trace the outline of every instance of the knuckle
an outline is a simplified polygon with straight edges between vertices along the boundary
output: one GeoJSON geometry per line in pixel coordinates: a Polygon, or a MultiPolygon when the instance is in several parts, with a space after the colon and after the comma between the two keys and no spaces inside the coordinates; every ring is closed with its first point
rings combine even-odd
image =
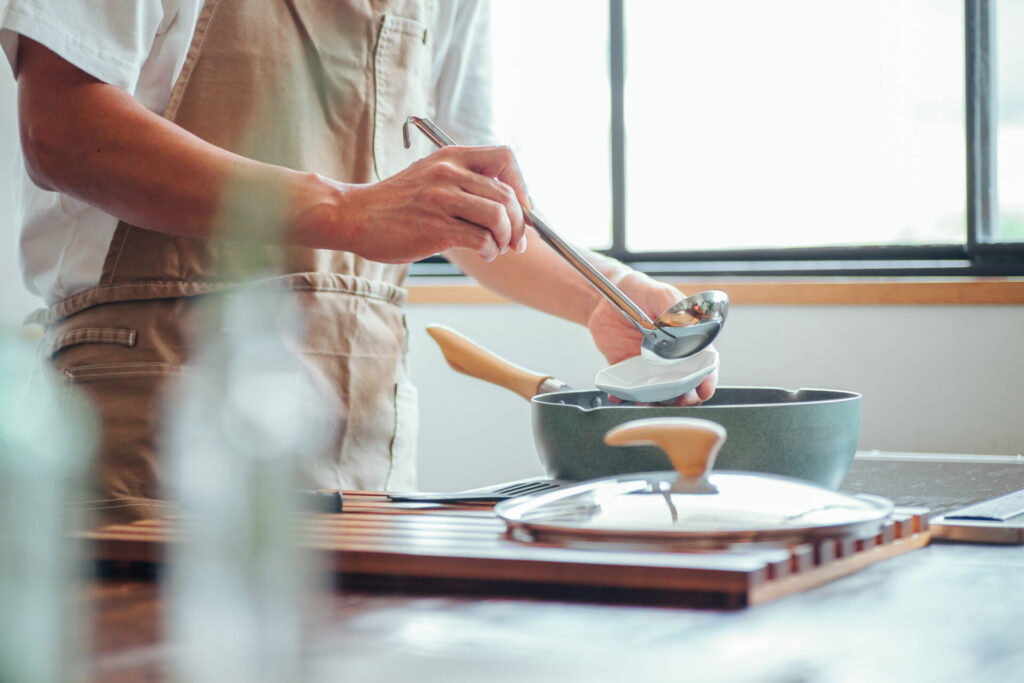
{"type": "Polygon", "coordinates": [[[490,239],[486,231],[478,229],[457,229],[447,230],[442,240],[445,249],[461,248],[476,251],[480,251],[484,249],[490,239]]]}
{"type": "Polygon", "coordinates": [[[493,180],[493,185],[498,200],[505,210],[510,219],[518,216],[521,212],[517,196],[514,189],[509,185],[501,181],[493,180]]]}
{"type": "Polygon", "coordinates": [[[465,236],[461,246],[474,251],[482,255],[488,255],[496,251],[496,246],[486,231],[473,231],[465,236]]]}
{"type": "Polygon", "coordinates": [[[496,203],[494,203],[489,206],[488,215],[490,225],[497,227],[503,227],[509,221],[505,207],[496,203]]]}
{"type": "Polygon", "coordinates": [[[511,222],[506,212],[503,207],[497,206],[492,213],[492,219],[488,227],[490,232],[498,243],[503,245],[508,243],[511,236],[512,229],[511,222]]]}
{"type": "Polygon", "coordinates": [[[466,246],[456,233],[447,232],[437,238],[440,250],[444,251],[449,249],[460,248],[466,246]]]}
{"type": "Polygon", "coordinates": [[[445,160],[437,162],[433,170],[434,174],[439,180],[446,181],[452,180],[458,176],[459,170],[457,166],[454,162],[445,160]]]}
{"type": "Polygon", "coordinates": [[[489,234],[484,231],[480,231],[473,234],[472,240],[473,248],[479,251],[487,252],[496,249],[494,243],[489,234]]]}
{"type": "Polygon", "coordinates": [[[517,198],[514,189],[509,185],[499,181],[495,181],[497,186],[498,191],[502,196],[506,204],[513,205],[517,203],[517,198]]]}
{"type": "Polygon", "coordinates": [[[420,200],[424,203],[431,206],[436,206],[442,203],[444,194],[441,188],[435,185],[429,185],[424,187],[419,194],[420,200]]]}
{"type": "Polygon", "coordinates": [[[620,287],[635,285],[640,282],[638,271],[629,269],[618,278],[617,283],[620,287]]]}

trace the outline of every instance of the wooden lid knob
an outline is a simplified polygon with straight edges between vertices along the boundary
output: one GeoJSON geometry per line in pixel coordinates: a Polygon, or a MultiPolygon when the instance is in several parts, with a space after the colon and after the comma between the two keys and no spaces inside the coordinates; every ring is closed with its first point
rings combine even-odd
{"type": "Polygon", "coordinates": [[[722,426],[712,421],[694,418],[669,417],[643,419],[624,423],[607,432],[604,439],[608,445],[622,446],[637,445],[653,445],[663,449],[680,476],[672,490],[682,492],[711,492],[715,490],[707,478],[721,447],[725,443],[726,431],[722,426]]]}

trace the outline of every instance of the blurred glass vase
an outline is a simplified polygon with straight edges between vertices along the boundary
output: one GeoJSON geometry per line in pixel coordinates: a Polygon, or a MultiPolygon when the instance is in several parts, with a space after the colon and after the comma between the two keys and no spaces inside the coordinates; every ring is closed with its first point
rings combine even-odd
{"type": "Polygon", "coordinates": [[[298,471],[300,460],[323,452],[333,440],[340,418],[310,367],[304,364],[296,348],[302,325],[296,302],[285,292],[250,286],[226,296],[213,299],[191,371],[185,374],[171,408],[170,458],[175,489],[171,496],[182,504],[182,542],[174,547],[171,559],[169,629],[177,649],[174,676],[180,681],[300,681],[302,624],[317,575],[299,544],[297,519],[300,512],[298,471]]]}
{"type": "Polygon", "coordinates": [[[95,424],[82,398],[57,378],[24,337],[11,333],[0,335],[0,549],[0,681],[64,682],[84,679],[83,657],[88,641],[88,629],[79,594],[85,567],[81,543],[73,534],[89,524],[85,510],[75,510],[70,501],[82,500],[84,478],[94,446],[95,424]]]}

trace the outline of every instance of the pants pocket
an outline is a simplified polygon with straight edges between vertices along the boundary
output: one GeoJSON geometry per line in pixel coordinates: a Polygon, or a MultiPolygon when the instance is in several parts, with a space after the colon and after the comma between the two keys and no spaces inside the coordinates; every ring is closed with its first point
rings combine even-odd
{"type": "Polygon", "coordinates": [[[136,345],[137,333],[135,329],[121,328],[91,327],[82,327],[68,330],[59,333],[49,340],[46,346],[46,352],[51,360],[57,357],[61,352],[70,347],[82,344],[108,344],[131,348],[136,345]]]}
{"type": "Polygon", "coordinates": [[[186,370],[182,366],[160,362],[122,362],[96,364],[65,368],[65,380],[85,395],[94,411],[100,427],[99,443],[93,469],[93,502],[98,508],[111,510],[113,514],[102,521],[127,521],[155,516],[168,506],[162,499],[165,495],[166,479],[165,468],[161,460],[166,441],[164,430],[168,394],[175,388],[177,381],[186,370]]]}

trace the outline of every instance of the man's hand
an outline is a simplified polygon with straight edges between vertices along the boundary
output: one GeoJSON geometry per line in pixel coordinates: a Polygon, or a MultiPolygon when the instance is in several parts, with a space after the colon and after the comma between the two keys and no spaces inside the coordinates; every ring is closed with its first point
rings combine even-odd
{"type": "Polygon", "coordinates": [[[522,252],[526,247],[524,218],[520,203],[526,201],[526,188],[512,152],[506,147],[452,147],[443,148],[382,182],[367,185],[339,186],[342,196],[336,217],[347,249],[373,260],[392,263],[411,262],[439,252],[455,249],[471,250],[488,262],[509,250],[522,252]]]}
{"type": "MultiPolygon", "coordinates": [[[[633,324],[616,308],[602,297],[594,307],[588,320],[587,324],[598,350],[602,352],[609,364],[614,364],[640,353],[643,337],[633,324]]],[[[653,319],[683,296],[677,289],[667,284],[658,282],[637,271],[628,270],[614,283],[653,319]]],[[[696,388],[672,402],[673,405],[696,405],[710,398],[717,386],[718,374],[717,370],[696,388]]]]}

